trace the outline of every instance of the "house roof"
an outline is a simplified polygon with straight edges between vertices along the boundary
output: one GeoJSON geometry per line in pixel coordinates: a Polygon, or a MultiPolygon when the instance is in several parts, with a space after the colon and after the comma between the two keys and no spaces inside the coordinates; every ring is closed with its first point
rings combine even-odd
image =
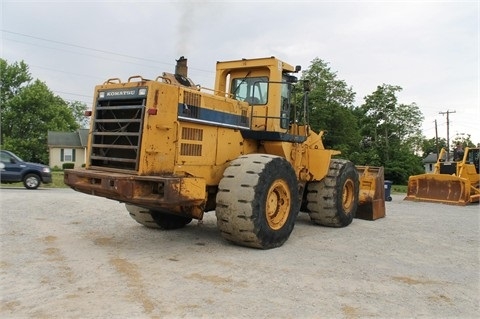
{"type": "Polygon", "coordinates": [[[437,154],[435,153],[432,153],[428,154],[423,160],[423,162],[424,164],[429,163],[436,163],[437,161],[437,154]]]}
{"type": "Polygon", "coordinates": [[[88,133],[88,129],[80,129],[75,132],[68,132],[48,131],[48,143],[47,141],[49,147],[73,147],[71,148],[86,147],[87,145],[88,133]]]}

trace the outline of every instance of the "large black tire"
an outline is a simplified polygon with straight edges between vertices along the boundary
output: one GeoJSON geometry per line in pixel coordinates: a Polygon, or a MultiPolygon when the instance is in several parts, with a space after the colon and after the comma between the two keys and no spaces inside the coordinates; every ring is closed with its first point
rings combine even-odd
{"type": "Polygon", "coordinates": [[[41,181],[40,177],[36,174],[31,173],[24,176],[23,181],[24,187],[27,189],[36,189],[40,186],[41,182],[41,181]]]}
{"type": "Polygon", "coordinates": [[[299,207],[298,182],[294,171],[290,163],[281,157],[262,154],[252,154],[242,156],[231,162],[230,166],[226,169],[220,182],[216,199],[216,209],[217,225],[223,237],[228,240],[239,245],[263,249],[268,249],[281,246],[288,238],[293,230],[299,207]]]}
{"type": "Polygon", "coordinates": [[[149,210],[145,208],[133,205],[127,204],[125,204],[126,208],[129,213],[130,217],[140,224],[141,224],[149,228],[160,228],[160,226],[156,223],[151,214],[150,210],[149,210]]]}
{"type": "Polygon", "coordinates": [[[350,161],[336,159],[332,159],[329,168],[327,175],[324,179],[318,182],[309,182],[307,185],[307,210],[313,222],[320,225],[332,227],[344,227],[349,225],[355,216],[358,205],[359,187],[359,180],[358,173],[354,165],[350,161]]]}
{"type": "Polygon", "coordinates": [[[152,211],[148,209],[133,205],[127,204],[126,205],[127,210],[132,218],[137,222],[149,228],[152,228],[168,230],[181,228],[188,224],[192,221],[192,218],[161,212],[152,211]]]}
{"type": "Polygon", "coordinates": [[[152,217],[157,224],[160,228],[166,230],[170,230],[182,228],[188,224],[192,221],[192,218],[163,212],[152,211],[151,213],[152,217]]]}

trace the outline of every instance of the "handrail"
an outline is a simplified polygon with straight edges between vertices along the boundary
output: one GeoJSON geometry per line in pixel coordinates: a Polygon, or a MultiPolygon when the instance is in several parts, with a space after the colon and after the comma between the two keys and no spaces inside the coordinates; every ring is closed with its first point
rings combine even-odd
{"type": "Polygon", "coordinates": [[[163,76],[157,76],[155,80],[156,81],[158,82],[159,79],[166,80],[164,81],[168,84],[171,84],[172,83],[170,78],[163,76]]]}
{"type": "Polygon", "coordinates": [[[122,83],[120,78],[109,78],[111,79],[107,79],[104,83],[105,84],[112,84],[116,83],[113,81],[116,81],[118,83],[122,83]]]}
{"type": "Polygon", "coordinates": [[[145,81],[147,80],[142,77],[143,76],[137,75],[133,75],[135,76],[130,76],[128,79],[129,84],[131,81],[131,80],[139,78],[141,82],[145,81]]]}

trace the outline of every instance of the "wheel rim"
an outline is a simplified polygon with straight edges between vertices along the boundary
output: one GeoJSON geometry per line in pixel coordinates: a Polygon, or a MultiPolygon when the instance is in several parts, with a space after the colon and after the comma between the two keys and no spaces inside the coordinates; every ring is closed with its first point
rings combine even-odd
{"type": "Polygon", "coordinates": [[[30,177],[26,179],[26,182],[27,186],[32,188],[38,186],[38,180],[34,177],[30,177]]]}
{"type": "Polygon", "coordinates": [[[290,191],[288,185],[285,181],[281,180],[276,180],[272,185],[269,190],[267,195],[266,210],[266,219],[269,227],[275,230],[281,229],[285,224],[288,218],[290,211],[290,191]]]}
{"type": "Polygon", "coordinates": [[[343,209],[346,213],[350,214],[353,206],[355,197],[354,194],[354,184],[353,180],[350,179],[345,182],[343,189],[343,199],[342,201],[343,209]]]}

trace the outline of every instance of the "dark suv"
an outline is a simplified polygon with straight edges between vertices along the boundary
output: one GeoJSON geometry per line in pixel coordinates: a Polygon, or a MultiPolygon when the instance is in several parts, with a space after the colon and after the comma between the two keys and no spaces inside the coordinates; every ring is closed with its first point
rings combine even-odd
{"type": "Polygon", "coordinates": [[[47,184],[52,182],[52,177],[50,168],[48,166],[40,164],[25,162],[17,156],[11,152],[3,150],[1,150],[0,163],[0,171],[1,183],[11,183],[22,182],[27,189],[35,189],[39,187],[41,183],[47,184]]]}

